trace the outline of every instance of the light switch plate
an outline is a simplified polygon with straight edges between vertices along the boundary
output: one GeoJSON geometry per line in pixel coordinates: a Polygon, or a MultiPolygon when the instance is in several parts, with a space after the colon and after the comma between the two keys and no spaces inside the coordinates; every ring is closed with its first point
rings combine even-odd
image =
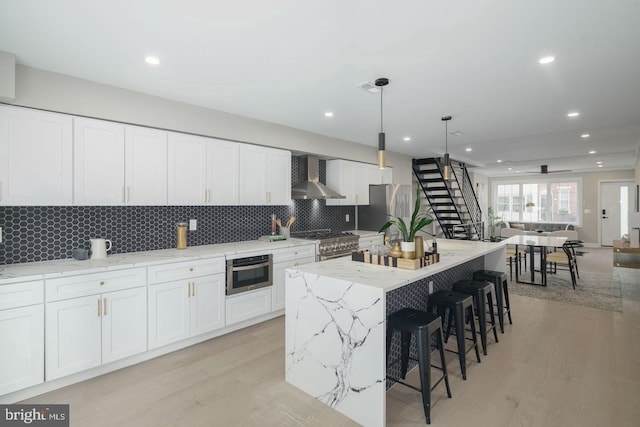
{"type": "Polygon", "coordinates": [[[196,231],[197,229],[197,220],[195,219],[190,219],[189,222],[189,230],[192,231],[196,231]]]}

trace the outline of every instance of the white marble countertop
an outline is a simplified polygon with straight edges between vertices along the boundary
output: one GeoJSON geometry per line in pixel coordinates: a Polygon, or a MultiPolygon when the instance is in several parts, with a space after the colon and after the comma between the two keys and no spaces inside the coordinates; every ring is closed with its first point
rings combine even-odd
{"type": "Polygon", "coordinates": [[[284,241],[266,242],[257,240],[198,246],[193,246],[183,250],[169,249],[139,252],[108,255],[106,259],[81,261],[70,259],[14,264],[0,265],[0,285],[33,280],[39,280],[67,275],[91,273],[160,264],[216,257],[232,257],[237,254],[258,254],[280,249],[304,245],[314,245],[314,242],[300,239],[289,239],[284,241]]]}
{"type": "Polygon", "coordinates": [[[350,256],[296,267],[291,269],[299,272],[310,273],[376,287],[381,288],[386,292],[435,274],[500,249],[505,246],[505,242],[487,242],[437,239],[440,256],[440,262],[417,270],[411,270],[368,264],[351,260],[350,256]]]}

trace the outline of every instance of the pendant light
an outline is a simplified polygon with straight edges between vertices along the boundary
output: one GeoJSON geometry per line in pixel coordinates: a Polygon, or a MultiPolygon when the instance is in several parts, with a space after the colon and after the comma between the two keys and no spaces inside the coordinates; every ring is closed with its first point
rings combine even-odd
{"type": "Polygon", "coordinates": [[[449,116],[444,116],[440,119],[445,122],[445,146],[444,163],[443,178],[446,182],[451,180],[451,168],[449,155],[448,150],[448,122],[453,117],[449,116]]]}
{"type": "Polygon", "coordinates": [[[380,87],[380,94],[381,92],[380,101],[380,122],[380,132],[378,136],[378,165],[379,169],[385,169],[386,165],[385,138],[385,134],[383,130],[383,87],[389,84],[389,80],[386,78],[378,78],[375,82],[376,86],[380,87]]]}

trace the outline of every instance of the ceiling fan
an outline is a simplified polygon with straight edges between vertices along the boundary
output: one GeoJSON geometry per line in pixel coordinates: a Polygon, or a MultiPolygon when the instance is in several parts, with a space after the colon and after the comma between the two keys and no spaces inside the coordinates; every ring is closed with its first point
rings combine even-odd
{"type": "Polygon", "coordinates": [[[537,173],[545,175],[551,173],[560,173],[571,172],[571,170],[548,170],[548,165],[541,165],[540,167],[540,171],[527,171],[527,173],[537,173]]]}

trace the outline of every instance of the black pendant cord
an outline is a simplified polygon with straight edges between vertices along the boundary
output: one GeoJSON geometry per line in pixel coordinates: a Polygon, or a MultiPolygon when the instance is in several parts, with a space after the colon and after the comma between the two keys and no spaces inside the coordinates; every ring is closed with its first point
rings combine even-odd
{"type": "Polygon", "coordinates": [[[384,89],[382,85],[381,87],[381,99],[380,103],[381,107],[380,109],[381,127],[381,133],[384,133],[383,126],[383,95],[384,89]]]}
{"type": "Polygon", "coordinates": [[[445,154],[448,154],[448,122],[449,121],[445,120],[445,154]]]}

